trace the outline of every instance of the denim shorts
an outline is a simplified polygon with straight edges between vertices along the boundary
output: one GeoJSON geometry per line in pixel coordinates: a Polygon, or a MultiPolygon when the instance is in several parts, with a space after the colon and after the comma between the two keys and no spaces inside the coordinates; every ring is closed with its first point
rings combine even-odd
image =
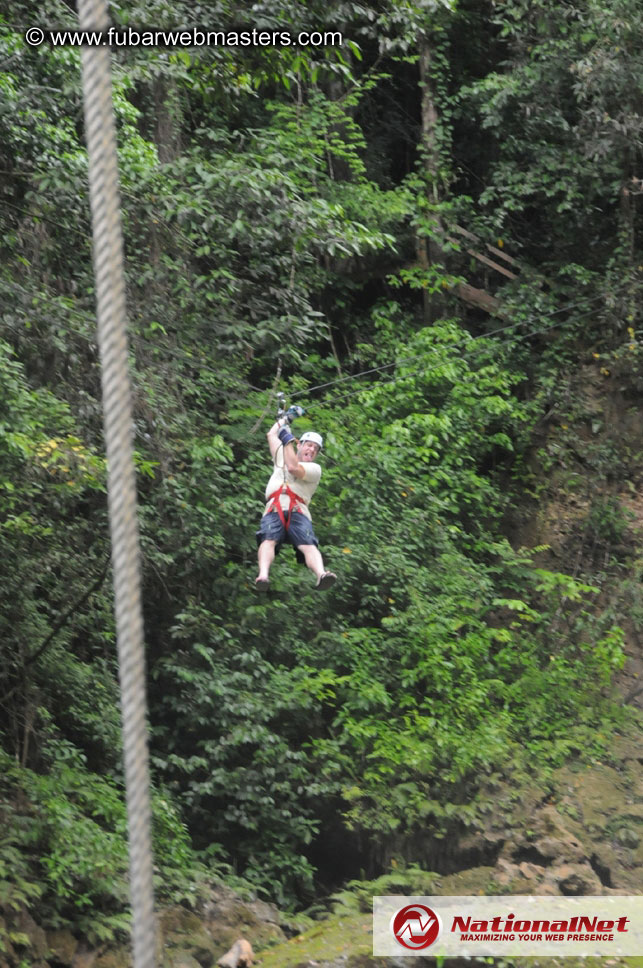
{"type": "Polygon", "coordinates": [[[294,546],[297,559],[300,563],[304,563],[303,555],[298,550],[300,545],[311,545],[318,546],[318,540],[314,532],[312,524],[309,518],[300,512],[294,511],[290,514],[290,521],[288,522],[288,513],[284,512],[285,519],[288,523],[288,528],[285,528],[277,511],[272,511],[262,516],[260,528],[256,533],[257,546],[265,540],[273,540],[277,542],[274,553],[278,553],[284,542],[288,543],[294,546]]]}

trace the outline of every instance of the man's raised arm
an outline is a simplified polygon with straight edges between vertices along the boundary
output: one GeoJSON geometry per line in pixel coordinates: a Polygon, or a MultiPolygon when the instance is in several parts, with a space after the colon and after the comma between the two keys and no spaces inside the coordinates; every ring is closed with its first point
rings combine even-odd
{"type": "Polygon", "coordinates": [[[279,432],[282,427],[281,421],[276,421],[274,425],[269,430],[267,433],[267,438],[271,455],[274,461],[277,452],[281,444],[279,437],[279,432]]]}
{"type": "Polygon", "coordinates": [[[304,466],[299,461],[294,446],[295,438],[290,429],[288,421],[282,426],[278,420],[268,431],[267,436],[271,454],[274,460],[278,449],[282,444],[284,449],[284,462],[287,469],[295,478],[302,479],[305,475],[306,471],[304,466]]]}

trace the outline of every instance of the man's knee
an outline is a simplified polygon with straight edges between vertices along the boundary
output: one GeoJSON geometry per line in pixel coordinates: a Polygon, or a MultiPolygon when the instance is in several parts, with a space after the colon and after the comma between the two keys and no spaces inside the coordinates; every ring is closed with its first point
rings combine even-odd
{"type": "Polygon", "coordinates": [[[297,549],[303,557],[307,559],[311,556],[317,557],[320,553],[318,546],[315,544],[309,544],[305,545],[299,545],[297,549]]]}

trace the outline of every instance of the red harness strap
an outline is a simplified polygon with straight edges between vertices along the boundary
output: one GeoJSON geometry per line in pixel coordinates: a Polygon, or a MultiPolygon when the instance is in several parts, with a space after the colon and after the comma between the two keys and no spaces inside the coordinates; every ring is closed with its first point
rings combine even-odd
{"type": "Polygon", "coordinates": [[[285,482],[281,487],[268,496],[268,500],[271,504],[265,513],[269,513],[274,510],[276,510],[285,529],[289,527],[292,510],[302,513],[298,506],[302,501],[301,497],[291,490],[291,489],[285,482]],[[287,522],[284,514],[284,510],[279,499],[282,494],[286,494],[290,502],[287,510],[288,518],[287,522]]]}

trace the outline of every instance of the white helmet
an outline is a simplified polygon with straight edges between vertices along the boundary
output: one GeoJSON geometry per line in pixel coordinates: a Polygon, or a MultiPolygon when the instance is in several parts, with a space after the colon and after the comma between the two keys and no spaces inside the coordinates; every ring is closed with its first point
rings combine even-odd
{"type": "Polygon", "coordinates": [[[323,446],[323,439],[321,435],[315,432],[309,431],[303,434],[300,439],[300,443],[305,443],[303,442],[309,441],[314,443],[318,446],[320,451],[323,446]]]}

